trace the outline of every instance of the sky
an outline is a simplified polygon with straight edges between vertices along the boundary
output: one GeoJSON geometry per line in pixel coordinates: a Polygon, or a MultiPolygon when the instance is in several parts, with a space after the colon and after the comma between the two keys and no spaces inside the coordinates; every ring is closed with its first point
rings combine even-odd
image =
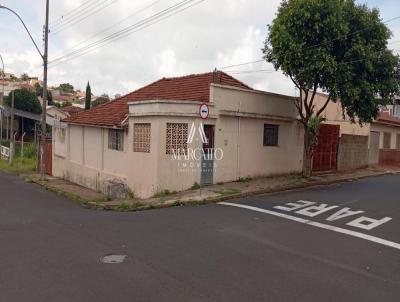
{"type": "MultiPolygon", "coordinates": [[[[262,58],[262,48],[267,35],[267,25],[271,23],[281,0],[186,0],[186,6],[179,7],[182,11],[170,11],[175,14],[166,19],[161,13],[170,7],[179,4],[183,0],[50,0],[50,18],[49,55],[49,85],[69,82],[77,89],[84,89],[89,80],[93,92],[97,94],[125,94],[161,78],[208,72],[231,65],[257,61],[262,58]],[[83,48],[88,53],[75,57],[75,51],[129,27],[135,26],[131,33],[121,32],[118,40],[103,40],[105,45],[91,49],[83,48]],[[64,54],[70,54],[66,58],[60,59],[64,54]],[[161,19],[150,19],[157,15],[161,19]]],[[[25,72],[32,76],[43,77],[40,57],[18,19],[7,11],[0,10],[0,53],[4,58],[6,72],[12,72],[19,75],[25,72]]],[[[256,89],[290,95],[295,95],[293,83],[279,72],[264,72],[273,68],[266,61],[251,64],[223,69],[245,83],[256,89]]],[[[43,49],[42,33],[45,16],[45,0],[0,0],[0,4],[7,6],[18,12],[25,21],[40,49],[43,49]]],[[[358,0],[357,2],[380,8],[382,20],[387,20],[400,15],[400,0],[358,0]]],[[[400,54],[400,18],[387,24],[394,34],[388,46],[400,54]]]]}

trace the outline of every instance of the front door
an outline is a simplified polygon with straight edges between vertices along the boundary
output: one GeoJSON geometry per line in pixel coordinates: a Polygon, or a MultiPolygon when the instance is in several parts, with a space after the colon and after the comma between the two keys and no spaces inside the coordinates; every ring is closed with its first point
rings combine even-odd
{"type": "Polygon", "coordinates": [[[205,135],[207,139],[207,142],[203,143],[203,146],[204,156],[202,156],[201,175],[201,185],[209,185],[213,184],[214,161],[214,126],[212,125],[204,125],[204,129],[205,135]]]}

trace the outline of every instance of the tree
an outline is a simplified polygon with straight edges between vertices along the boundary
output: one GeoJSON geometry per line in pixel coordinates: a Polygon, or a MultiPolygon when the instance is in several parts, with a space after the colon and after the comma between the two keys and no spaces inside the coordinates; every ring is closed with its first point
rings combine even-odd
{"type": "Polygon", "coordinates": [[[371,122],[377,117],[380,105],[393,102],[395,94],[399,92],[400,82],[400,60],[387,47],[387,42],[391,35],[390,30],[381,22],[378,9],[370,9],[365,5],[358,5],[352,0],[284,0],[279,8],[277,16],[269,27],[269,33],[263,49],[266,61],[272,63],[276,70],[281,69],[283,73],[291,79],[300,92],[300,96],[295,101],[299,116],[299,122],[304,126],[304,142],[303,175],[307,177],[311,175],[313,153],[317,143],[317,137],[320,125],[323,120],[323,114],[329,102],[340,102],[344,112],[352,122],[366,123],[371,122]],[[323,91],[328,95],[323,105],[316,109],[315,96],[318,90],[323,91]]]}
{"type": "Polygon", "coordinates": [[[103,97],[98,97],[97,99],[92,102],[92,108],[96,107],[102,104],[104,104],[110,101],[109,98],[103,97]]]}
{"type": "Polygon", "coordinates": [[[62,108],[72,106],[72,102],[66,101],[64,102],[62,102],[60,106],[60,108],[62,108]]]}
{"type": "Polygon", "coordinates": [[[71,84],[67,83],[64,83],[59,85],[59,89],[63,92],[70,93],[74,92],[74,88],[71,84]]]}
{"type": "MultiPolygon", "coordinates": [[[[35,83],[34,87],[35,87],[36,94],[39,98],[39,95],[42,99],[43,97],[43,88],[39,83],[35,83]]],[[[52,98],[52,93],[49,89],[47,92],[47,105],[52,106],[54,105],[53,96],[52,98]]]]}
{"type": "Polygon", "coordinates": [[[85,106],[85,110],[87,110],[91,108],[91,88],[89,83],[88,81],[86,89],[85,106]]]}
{"type": "Polygon", "coordinates": [[[24,81],[28,81],[29,79],[29,75],[27,73],[23,73],[20,77],[21,80],[24,81]]]}
{"type": "MultiPolygon", "coordinates": [[[[16,89],[18,90],[14,90],[14,108],[33,113],[38,114],[42,113],[42,109],[41,104],[35,92],[30,92],[29,90],[25,89],[16,89]]],[[[9,107],[11,107],[11,92],[9,96],[5,98],[5,105],[9,107]]]]}

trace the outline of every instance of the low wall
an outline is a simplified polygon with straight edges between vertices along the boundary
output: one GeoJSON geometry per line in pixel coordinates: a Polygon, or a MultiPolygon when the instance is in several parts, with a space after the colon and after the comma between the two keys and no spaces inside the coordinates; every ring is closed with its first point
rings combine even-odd
{"type": "Polygon", "coordinates": [[[379,163],[382,164],[399,164],[400,162],[400,150],[392,149],[380,149],[379,152],[379,163]]]}
{"type": "Polygon", "coordinates": [[[368,166],[369,155],[368,146],[368,136],[353,135],[343,134],[340,139],[339,143],[338,152],[338,169],[339,171],[355,169],[364,167],[368,166]]]}

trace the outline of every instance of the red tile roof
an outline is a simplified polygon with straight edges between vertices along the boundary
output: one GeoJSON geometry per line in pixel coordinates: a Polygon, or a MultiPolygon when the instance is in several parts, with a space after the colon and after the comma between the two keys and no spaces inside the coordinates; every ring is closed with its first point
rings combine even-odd
{"type": "Polygon", "coordinates": [[[378,117],[375,123],[378,123],[391,124],[391,125],[400,127],[400,118],[393,116],[385,112],[381,112],[378,117]]]}
{"type": "Polygon", "coordinates": [[[81,107],[74,106],[70,105],[72,106],[61,107],[60,110],[64,112],[69,113],[71,115],[78,114],[78,113],[83,111],[85,109],[79,108],[81,107]]]}
{"type": "Polygon", "coordinates": [[[170,78],[164,78],[115,100],[78,114],[63,120],[68,123],[108,127],[120,127],[122,123],[127,116],[129,111],[128,107],[128,103],[134,101],[157,100],[181,100],[190,101],[209,102],[210,98],[210,84],[212,83],[252,90],[250,87],[225,73],[219,71],[203,74],[191,75],[182,77],[170,78]]]}

